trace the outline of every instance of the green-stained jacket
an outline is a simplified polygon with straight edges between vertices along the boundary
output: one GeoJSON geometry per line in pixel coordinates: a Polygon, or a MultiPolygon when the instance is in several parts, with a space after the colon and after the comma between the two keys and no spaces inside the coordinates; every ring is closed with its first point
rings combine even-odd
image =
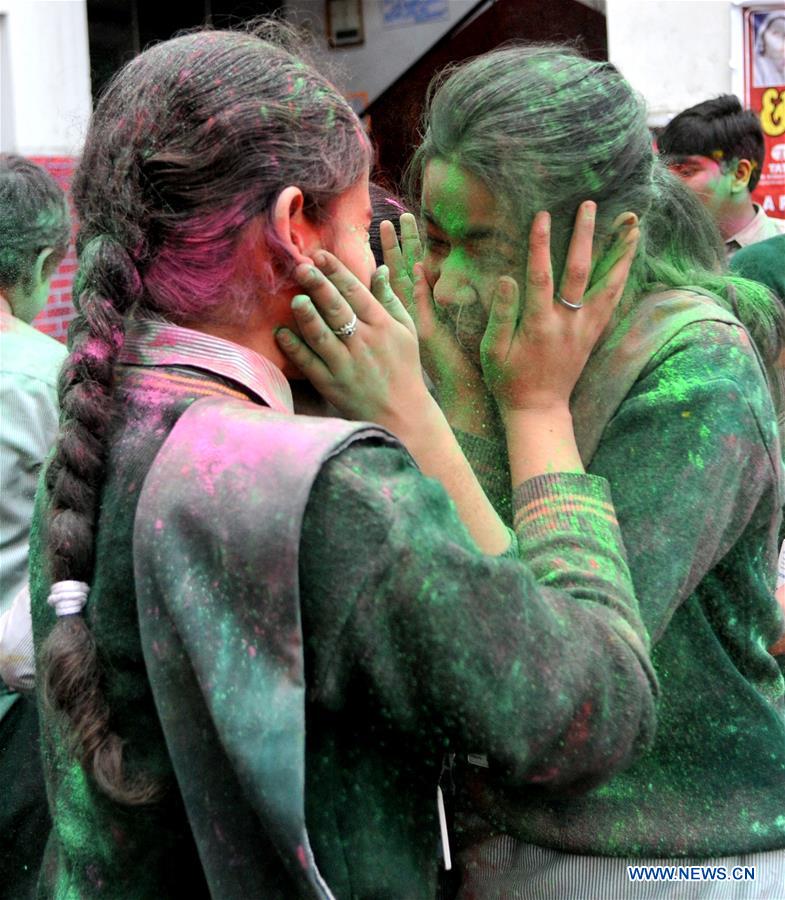
{"type": "MultiPolygon", "coordinates": [[[[108,800],[68,753],[57,719],[43,713],[44,758],[54,828],[41,881],[41,896],[60,898],[161,898],[430,897],[434,894],[439,839],[434,788],[444,752],[481,748],[510,778],[588,787],[633,760],[652,740],[655,685],[606,484],[590,476],[542,476],[520,491],[519,538],[531,566],[478,554],[440,485],[421,476],[406,453],[373,427],[277,414],[243,397],[239,386],[194,370],[124,369],[97,534],[97,561],[86,616],[102,656],[112,727],[124,738],[129,773],[155,778],[165,791],[162,800],[146,808],[124,808],[108,800]],[[550,588],[534,580],[558,574],[550,588]]],[[[42,550],[45,497],[40,498],[33,544],[33,618],[37,649],[54,623],[42,550]]]]}
{"type": "MultiPolygon", "coordinates": [[[[782,467],[776,420],[764,369],[747,333],[735,318],[703,296],[680,290],[647,297],[626,316],[592,357],[574,392],[572,408],[578,445],[588,471],[609,480],[643,617],[648,630],[661,689],[656,740],[649,752],[598,789],[576,797],[529,786],[513,786],[492,770],[464,767],[465,807],[480,811],[488,823],[484,829],[469,817],[460,842],[467,846],[495,832],[506,832],[525,842],[575,854],[634,857],[718,857],[785,848],[785,662],[767,652],[781,636],[785,623],[773,596],[783,496],[782,467]]],[[[463,435],[464,450],[504,511],[504,496],[498,491],[506,466],[501,444],[463,435]]]]}

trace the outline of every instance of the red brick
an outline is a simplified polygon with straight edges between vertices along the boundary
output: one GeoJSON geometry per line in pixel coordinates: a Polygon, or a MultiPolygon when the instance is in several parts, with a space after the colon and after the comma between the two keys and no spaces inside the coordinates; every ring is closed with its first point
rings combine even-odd
{"type": "Polygon", "coordinates": [[[76,221],[73,211],[72,199],[70,195],[70,185],[77,162],[77,158],[57,156],[51,157],[35,156],[30,159],[48,170],[65,191],[72,214],[72,239],[66,256],[56,272],[50,284],[50,294],[45,308],[34,323],[35,327],[63,342],[66,338],[68,323],[76,315],[71,300],[73,276],[77,268],[77,261],[74,249],[73,240],[76,230],[76,221]]]}

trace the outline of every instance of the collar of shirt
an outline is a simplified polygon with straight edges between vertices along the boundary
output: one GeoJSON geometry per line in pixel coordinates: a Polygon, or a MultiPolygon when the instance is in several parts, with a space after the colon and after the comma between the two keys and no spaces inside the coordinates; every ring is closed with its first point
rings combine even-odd
{"type": "Polygon", "coordinates": [[[129,321],[119,362],[139,366],[188,366],[231,379],[245,387],[274,411],[293,414],[293,400],[290,386],[284,375],[276,365],[255,352],[226,340],[194,330],[175,325],[159,318],[140,318],[129,321]]]}
{"type": "Polygon", "coordinates": [[[726,247],[735,250],[761,241],[772,235],[770,234],[769,219],[762,207],[757,204],[753,204],[756,212],[752,220],[736,233],[726,240],[726,247]]]}

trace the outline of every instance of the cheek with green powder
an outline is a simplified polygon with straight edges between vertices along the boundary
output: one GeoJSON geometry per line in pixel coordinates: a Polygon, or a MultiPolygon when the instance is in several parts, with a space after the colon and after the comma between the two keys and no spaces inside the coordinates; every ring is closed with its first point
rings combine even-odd
{"type": "Polygon", "coordinates": [[[500,207],[491,191],[480,179],[456,165],[440,159],[433,159],[426,166],[423,185],[422,212],[425,228],[425,250],[424,265],[439,317],[449,324],[459,343],[474,361],[479,363],[479,347],[486,325],[496,284],[501,275],[521,276],[517,262],[520,244],[517,229],[509,217],[500,207]]]}

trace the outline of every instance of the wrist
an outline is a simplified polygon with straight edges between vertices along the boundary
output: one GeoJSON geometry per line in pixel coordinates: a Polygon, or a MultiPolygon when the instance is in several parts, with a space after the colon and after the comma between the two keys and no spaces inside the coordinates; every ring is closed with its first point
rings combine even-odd
{"type": "Polygon", "coordinates": [[[572,430],[572,415],[568,401],[545,404],[540,406],[534,405],[519,408],[499,407],[499,413],[505,427],[508,431],[522,427],[551,429],[555,427],[562,428],[568,426],[572,430]]]}
{"type": "Polygon", "coordinates": [[[522,409],[510,410],[504,419],[513,484],[518,484],[537,475],[560,472],[584,472],[582,463],[576,444],[572,416],[567,404],[538,409],[522,409]]]}
{"type": "Polygon", "coordinates": [[[407,446],[418,440],[422,440],[422,436],[433,429],[435,425],[443,415],[436,401],[423,384],[422,390],[417,390],[415,394],[410,393],[393,408],[388,415],[378,419],[377,423],[391,432],[403,443],[407,446]]]}

